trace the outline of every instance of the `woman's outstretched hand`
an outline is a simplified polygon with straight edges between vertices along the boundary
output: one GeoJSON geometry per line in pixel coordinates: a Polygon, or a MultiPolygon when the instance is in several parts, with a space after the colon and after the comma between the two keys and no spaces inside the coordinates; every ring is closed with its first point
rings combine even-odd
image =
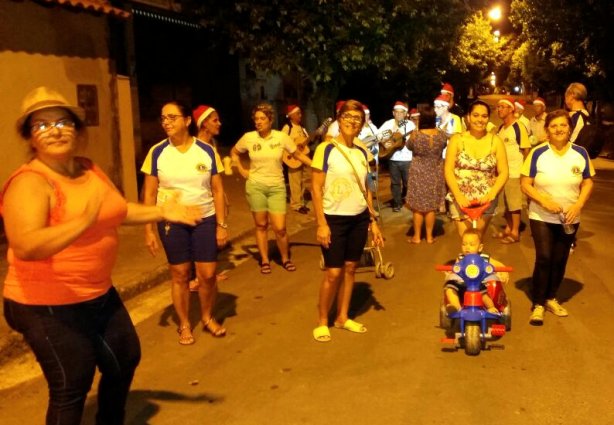
{"type": "Polygon", "coordinates": [[[165,203],[160,206],[163,219],[170,222],[182,223],[189,225],[195,225],[202,220],[202,212],[200,207],[192,205],[186,205],[179,203],[180,194],[178,192],[174,192],[166,201],[165,203]]]}

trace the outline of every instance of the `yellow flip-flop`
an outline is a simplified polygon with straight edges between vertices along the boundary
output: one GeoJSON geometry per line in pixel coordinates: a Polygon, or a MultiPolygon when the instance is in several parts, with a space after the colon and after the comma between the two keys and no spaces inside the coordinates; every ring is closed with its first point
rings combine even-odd
{"type": "Polygon", "coordinates": [[[343,324],[337,323],[334,324],[335,327],[338,328],[347,330],[351,332],[358,333],[363,333],[367,332],[367,328],[362,324],[358,322],[356,322],[350,319],[347,319],[343,324]]]}
{"type": "Polygon", "coordinates": [[[316,327],[313,331],[313,336],[316,341],[321,342],[329,342],[331,339],[330,331],[328,327],[328,326],[323,325],[316,327]]]}

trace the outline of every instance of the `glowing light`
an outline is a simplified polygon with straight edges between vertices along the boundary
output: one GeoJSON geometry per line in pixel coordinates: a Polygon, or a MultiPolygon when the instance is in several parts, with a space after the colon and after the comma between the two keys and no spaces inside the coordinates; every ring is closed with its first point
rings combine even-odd
{"type": "Polygon", "coordinates": [[[488,15],[491,20],[496,21],[500,20],[502,17],[502,11],[500,6],[494,6],[488,13],[488,15]]]}

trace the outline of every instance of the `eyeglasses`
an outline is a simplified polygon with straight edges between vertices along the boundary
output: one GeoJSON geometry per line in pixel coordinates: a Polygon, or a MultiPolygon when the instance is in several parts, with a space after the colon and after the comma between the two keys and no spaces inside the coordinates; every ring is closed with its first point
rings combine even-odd
{"type": "Polygon", "coordinates": [[[497,109],[510,109],[511,107],[512,106],[506,105],[497,105],[497,109]]]}
{"type": "Polygon", "coordinates": [[[183,116],[182,115],[178,115],[171,114],[167,115],[162,115],[159,117],[159,121],[162,123],[164,123],[166,121],[173,123],[175,120],[179,118],[183,118],[183,116]]]}
{"type": "Polygon", "coordinates": [[[44,133],[50,131],[53,127],[60,131],[65,128],[70,129],[75,129],[75,122],[70,119],[63,119],[58,121],[50,122],[44,121],[34,124],[30,127],[31,133],[44,133]]]}
{"type": "Polygon", "coordinates": [[[358,124],[362,122],[362,117],[357,115],[347,114],[342,114],[340,118],[348,122],[354,123],[358,123],[358,124]]]}

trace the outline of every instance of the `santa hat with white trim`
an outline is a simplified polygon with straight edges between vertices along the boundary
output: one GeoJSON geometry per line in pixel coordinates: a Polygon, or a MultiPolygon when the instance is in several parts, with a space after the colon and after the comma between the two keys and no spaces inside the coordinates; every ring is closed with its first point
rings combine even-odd
{"type": "Polygon", "coordinates": [[[443,83],[442,87],[440,91],[443,95],[444,94],[454,95],[454,90],[453,86],[449,83],[443,83]]]}
{"type": "Polygon", "coordinates": [[[515,103],[513,98],[509,98],[505,97],[503,98],[502,98],[496,103],[501,104],[505,104],[511,107],[513,111],[515,108],[515,103]]]}
{"type": "Polygon", "coordinates": [[[434,101],[434,105],[437,106],[449,106],[450,104],[450,99],[449,95],[446,94],[442,94],[438,96],[437,97],[434,101]]]}
{"type": "Polygon", "coordinates": [[[288,117],[293,114],[299,111],[300,111],[300,107],[297,105],[291,104],[293,105],[288,105],[286,111],[286,117],[288,117]]]}
{"type": "Polygon", "coordinates": [[[200,128],[205,119],[212,113],[216,111],[213,107],[205,105],[199,105],[198,107],[194,109],[192,114],[195,121],[197,125],[197,128],[200,128]]]}
{"type": "Polygon", "coordinates": [[[393,107],[393,110],[402,110],[406,112],[409,110],[407,103],[400,101],[396,101],[393,107]]]}

